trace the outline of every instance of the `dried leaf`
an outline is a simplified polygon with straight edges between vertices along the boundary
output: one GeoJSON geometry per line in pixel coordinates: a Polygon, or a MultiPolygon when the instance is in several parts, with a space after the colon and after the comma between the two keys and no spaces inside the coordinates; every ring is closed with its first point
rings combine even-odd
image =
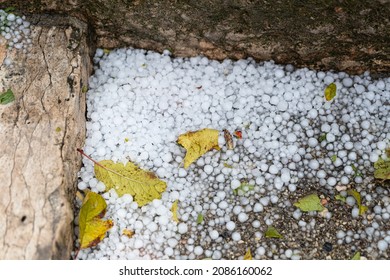
{"type": "Polygon", "coordinates": [[[321,205],[321,201],[317,194],[311,194],[299,199],[295,204],[294,202],[294,206],[298,207],[301,211],[307,212],[312,211],[322,211],[324,208],[322,204],[321,205]]]}
{"type": "Polygon", "coordinates": [[[374,174],[375,179],[390,180],[390,160],[384,160],[380,157],[374,164],[374,170],[375,168],[374,174]]]}
{"type": "Polygon", "coordinates": [[[179,223],[178,214],[177,216],[178,212],[177,214],[178,210],[178,200],[175,200],[173,204],[172,203],[171,211],[173,215],[173,217],[172,217],[175,222],[179,223]]]}
{"type": "Polygon", "coordinates": [[[218,145],[218,139],[219,131],[212,129],[206,129],[208,128],[197,131],[193,131],[183,134],[178,137],[177,143],[183,146],[187,150],[186,155],[184,159],[184,168],[188,168],[191,164],[204,154],[209,151],[213,149],[219,150],[220,148],[218,145]]]}
{"type": "Polygon", "coordinates": [[[337,88],[336,89],[336,84],[332,83],[328,85],[325,90],[325,93],[324,93],[326,101],[330,101],[336,96],[336,92],[337,88]]]}
{"type": "Polygon", "coordinates": [[[224,167],[227,168],[232,169],[233,167],[234,166],[227,164],[229,163],[224,162],[226,163],[223,163],[224,167]]]}
{"type": "Polygon", "coordinates": [[[234,144],[232,136],[228,130],[224,129],[223,132],[224,132],[224,136],[228,151],[229,150],[233,150],[234,148],[234,144]]]}
{"type": "Polygon", "coordinates": [[[361,257],[360,252],[356,252],[352,258],[351,260],[360,260],[361,257]]]}
{"type": "Polygon", "coordinates": [[[233,135],[237,138],[240,139],[242,139],[242,131],[238,130],[234,131],[233,135]]]}
{"type": "Polygon", "coordinates": [[[248,248],[244,256],[244,260],[253,260],[253,259],[250,248],[248,248]]]}
{"type": "Polygon", "coordinates": [[[266,231],[265,233],[265,237],[270,238],[283,238],[283,237],[273,226],[269,226],[266,231]]]}
{"type": "Polygon", "coordinates": [[[61,132],[61,128],[59,127],[57,127],[55,131],[58,133],[61,132]]]}
{"type": "Polygon", "coordinates": [[[80,210],[79,217],[79,229],[80,249],[92,247],[97,245],[104,237],[107,231],[113,226],[113,222],[110,220],[102,220],[101,218],[104,216],[107,205],[105,201],[99,194],[92,192],[88,192],[84,199],[80,210]]]}
{"type": "Polygon", "coordinates": [[[7,91],[1,94],[0,95],[0,104],[5,105],[14,101],[15,99],[15,97],[11,89],[8,89],[7,91]]]}
{"type": "Polygon", "coordinates": [[[134,197],[134,201],[138,203],[138,206],[142,206],[152,201],[152,200],[161,198],[161,193],[164,192],[167,186],[165,182],[161,181],[154,173],[140,169],[138,166],[131,162],[128,162],[125,166],[121,163],[115,163],[110,160],[103,160],[94,166],[95,175],[97,179],[105,184],[107,192],[110,188],[114,188],[119,196],[126,194],[130,194],[134,197]]]}
{"type": "Polygon", "coordinates": [[[128,229],[124,229],[122,232],[122,234],[130,238],[134,235],[134,232],[128,229]]]}
{"type": "Polygon", "coordinates": [[[361,197],[360,193],[355,190],[351,189],[350,189],[346,192],[350,195],[353,196],[356,201],[359,208],[359,215],[363,215],[368,209],[368,207],[363,205],[362,205],[361,201],[361,197]]]}

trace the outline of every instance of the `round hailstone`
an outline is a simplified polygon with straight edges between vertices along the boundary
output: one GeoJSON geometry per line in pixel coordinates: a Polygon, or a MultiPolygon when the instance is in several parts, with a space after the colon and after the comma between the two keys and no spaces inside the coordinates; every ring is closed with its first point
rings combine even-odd
{"type": "Polygon", "coordinates": [[[169,247],[166,247],[164,250],[164,254],[169,257],[173,255],[174,253],[174,252],[173,248],[169,247]]]}
{"type": "Polygon", "coordinates": [[[188,228],[187,224],[183,223],[179,223],[178,226],[178,232],[181,234],[185,234],[187,232],[188,228]]]}
{"type": "Polygon", "coordinates": [[[313,170],[317,170],[319,167],[319,162],[315,159],[313,159],[309,161],[309,168],[313,170]]]}
{"type": "Polygon", "coordinates": [[[239,222],[243,223],[244,222],[248,220],[248,215],[246,213],[242,212],[240,214],[239,212],[238,218],[239,222]]]}
{"type": "Polygon", "coordinates": [[[217,230],[214,230],[210,231],[209,235],[212,240],[216,240],[219,236],[219,234],[217,230]]]}
{"type": "Polygon", "coordinates": [[[205,165],[204,168],[204,172],[209,175],[213,172],[213,167],[210,165],[205,165]]]}
{"type": "Polygon", "coordinates": [[[186,177],[187,176],[187,172],[184,168],[180,168],[178,173],[179,177],[186,177]]]}
{"type": "Polygon", "coordinates": [[[241,182],[239,180],[235,179],[234,178],[231,182],[231,187],[233,190],[238,188],[241,184],[241,182]]]}
{"type": "Polygon", "coordinates": [[[293,133],[289,133],[286,138],[288,142],[292,143],[296,141],[297,139],[296,135],[293,133]]]}
{"type": "Polygon", "coordinates": [[[370,159],[369,157],[370,161],[370,162],[375,163],[377,160],[378,162],[379,157],[377,153],[374,152],[370,154],[370,159]]]}
{"type": "Polygon", "coordinates": [[[195,246],[194,251],[193,251],[195,255],[199,256],[203,254],[203,248],[200,246],[195,246]]]}
{"type": "Polygon", "coordinates": [[[308,117],[312,119],[313,119],[317,118],[318,114],[317,110],[315,109],[311,109],[308,113],[308,117]]]}
{"type": "Polygon", "coordinates": [[[358,218],[359,216],[359,208],[355,207],[352,209],[352,217],[354,218],[358,218]]]}
{"type": "Polygon", "coordinates": [[[376,145],[379,150],[384,150],[386,147],[386,143],[383,141],[378,141],[376,145]]]}
{"type": "Polygon", "coordinates": [[[233,232],[232,235],[232,240],[237,242],[241,240],[241,234],[238,232],[233,232]]]}
{"type": "Polygon", "coordinates": [[[226,223],[226,229],[230,231],[233,231],[235,228],[235,223],[232,221],[230,221],[226,223]]]}
{"type": "Polygon", "coordinates": [[[278,110],[281,111],[285,111],[287,110],[289,105],[288,104],[285,100],[281,100],[277,105],[278,110]]]}
{"type": "Polygon", "coordinates": [[[384,240],[380,240],[377,245],[378,245],[378,249],[381,251],[386,251],[388,248],[388,243],[384,240]]]}
{"type": "Polygon", "coordinates": [[[342,82],[343,86],[346,87],[351,87],[353,84],[353,80],[351,78],[347,77],[343,79],[342,82]]]}
{"type": "Polygon", "coordinates": [[[318,140],[315,138],[312,137],[308,139],[308,143],[309,147],[313,147],[312,148],[317,146],[318,144],[318,140]]]}
{"type": "Polygon", "coordinates": [[[134,247],[135,249],[139,249],[143,247],[144,245],[144,243],[142,239],[137,238],[137,239],[134,240],[134,247]]]}
{"type": "Polygon", "coordinates": [[[330,186],[335,186],[337,182],[337,179],[333,177],[329,177],[327,180],[327,184],[330,186]]]}
{"type": "Polygon", "coordinates": [[[279,79],[284,77],[285,76],[285,72],[281,69],[276,69],[274,73],[275,77],[279,79]]]}
{"type": "Polygon", "coordinates": [[[263,205],[260,203],[255,203],[254,208],[253,206],[253,210],[256,214],[258,212],[262,212],[263,210],[263,205]]]}
{"type": "Polygon", "coordinates": [[[293,251],[291,249],[287,249],[284,253],[287,258],[291,258],[293,254],[293,251]]]}
{"type": "Polygon", "coordinates": [[[331,133],[328,133],[326,136],[326,140],[329,142],[334,142],[336,138],[335,139],[335,135],[331,133]]]}
{"type": "Polygon", "coordinates": [[[274,175],[278,174],[279,170],[277,166],[275,165],[271,165],[269,168],[269,173],[273,174],[274,175]]]}

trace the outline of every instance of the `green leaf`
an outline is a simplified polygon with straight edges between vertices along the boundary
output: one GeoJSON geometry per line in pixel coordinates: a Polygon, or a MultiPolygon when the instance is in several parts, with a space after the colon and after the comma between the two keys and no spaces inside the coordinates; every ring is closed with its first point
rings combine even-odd
{"type": "Polygon", "coordinates": [[[81,88],[82,93],[86,93],[88,91],[88,87],[85,85],[83,85],[82,90],[81,88]]]}
{"type": "Polygon", "coordinates": [[[390,160],[384,160],[380,157],[374,164],[374,177],[377,179],[389,180],[390,178],[390,160]]]}
{"type": "Polygon", "coordinates": [[[14,101],[15,99],[14,94],[11,89],[8,89],[7,91],[1,94],[0,95],[0,104],[5,105],[14,101]]]}
{"type": "Polygon", "coordinates": [[[326,138],[327,134],[324,134],[320,136],[318,140],[319,142],[320,143],[326,140],[326,138]]]}
{"type": "Polygon", "coordinates": [[[255,185],[248,184],[248,182],[242,182],[239,187],[233,190],[233,194],[236,195],[242,195],[252,190],[254,190],[255,185]]]}
{"type": "Polygon", "coordinates": [[[307,212],[312,211],[321,211],[325,208],[324,207],[321,203],[321,201],[317,194],[311,194],[299,199],[295,204],[294,202],[294,206],[298,207],[301,211],[307,212]]]}
{"type": "Polygon", "coordinates": [[[232,169],[233,167],[234,166],[227,164],[226,162],[222,164],[225,166],[223,167],[227,168],[232,169]]]}
{"type": "Polygon", "coordinates": [[[99,194],[92,192],[88,192],[84,199],[80,210],[79,217],[79,231],[80,249],[92,247],[97,245],[104,237],[107,231],[113,226],[113,222],[110,220],[104,220],[100,219],[104,216],[106,209],[107,205],[105,201],[99,194]]]}
{"type": "Polygon", "coordinates": [[[203,222],[204,218],[204,217],[200,212],[197,217],[197,222],[196,220],[197,224],[201,224],[203,222]]]}
{"type": "Polygon", "coordinates": [[[326,101],[331,101],[336,96],[336,92],[337,88],[336,89],[336,84],[332,83],[330,84],[325,88],[325,92],[324,93],[326,101]]]}
{"type": "Polygon", "coordinates": [[[4,12],[9,13],[14,11],[15,9],[15,7],[8,7],[4,9],[4,12]]]}
{"type": "Polygon", "coordinates": [[[334,162],[337,160],[337,155],[334,155],[331,157],[331,161],[334,162]]]}
{"type": "Polygon", "coordinates": [[[353,196],[356,201],[359,208],[359,215],[363,215],[368,209],[368,207],[363,205],[362,205],[361,201],[361,197],[360,193],[355,190],[351,189],[350,189],[346,192],[350,195],[353,196]]]}
{"type": "Polygon", "coordinates": [[[273,226],[269,226],[266,231],[265,233],[265,237],[270,238],[283,238],[283,237],[273,226]]]}
{"type": "Polygon", "coordinates": [[[360,252],[356,252],[352,258],[351,260],[360,260],[361,254],[360,256],[360,252]]]}
{"type": "Polygon", "coordinates": [[[126,194],[130,194],[134,197],[134,201],[137,202],[140,207],[152,201],[152,200],[161,198],[161,193],[164,192],[167,186],[165,182],[161,181],[154,173],[140,169],[138,166],[131,162],[128,162],[125,166],[121,163],[115,163],[110,160],[104,160],[96,164],[95,162],[94,170],[97,179],[105,184],[107,192],[110,188],[114,188],[119,196],[126,194]]]}
{"type": "Polygon", "coordinates": [[[343,196],[339,194],[335,196],[335,199],[341,201],[345,203],[346,202],[346,198],[343,196]]]}
{"type": "Polygon", "coordinates": [[[358,177],[362,177],[362,174],[359,170],[355,165],[351,164],[351,166],[354,172],[355,172],[354,175],[355,177],[360,176],[358,177]]]}

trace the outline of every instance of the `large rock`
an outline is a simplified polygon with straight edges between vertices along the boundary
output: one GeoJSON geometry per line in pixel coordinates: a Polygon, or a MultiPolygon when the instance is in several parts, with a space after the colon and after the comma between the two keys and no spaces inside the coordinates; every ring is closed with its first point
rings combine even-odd
{"type": "MultiPolygon", "coordinates": [[[[13,51],[6,54],[14,61],[11,67],[2,65],[0,69],[0,90],[4,91],[9,88],[13,90],[16,100],[8,105],[0,105],[0,141],[1,145],[0,162],[0,259],[69,259],[73,244],[73,204],[77,173],[80,168],[80,158],[76,151],[76,147],[82,147],[85,139],[85,97],[81,90],[86,83],[91,71],[89,38],[86,25],[78,21],[61,17],[47,18],[38,17],[32,28],[33,46],[27,54],[13,51]]],[[[0,59],[5,58],[4,45],[0,51],[0,59]]]]}
{"type": "Polygon", "coordinates": [[[66,13],[80,18],[94,27],[98,36],[98,46],[108,48],[131,46],[159,51],[170,48],[174,55],[183,56],[206,55],[214,59],[253,57],[257,60],[274,60],[279,63],[291,63],[297,66],[321,69],[330,69],[347,71],[351,73],[360,73],[366,70],[373,72],[390,72],[390,0],[356,1],[297,1],[293,0],[273,1],[262,0],[256,1],[211,0],[177,1],[155,0],[151,1],[105,0],[48,0],[32,1],[18,0],[3,0],[2,7],[15,6],[23,12],[34,13],[48,12],[53,13],[66,13]]]}

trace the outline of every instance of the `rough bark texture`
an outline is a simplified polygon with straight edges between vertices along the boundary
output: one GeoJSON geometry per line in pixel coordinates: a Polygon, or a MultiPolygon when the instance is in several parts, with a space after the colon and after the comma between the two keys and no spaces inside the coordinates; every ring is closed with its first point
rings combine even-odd
{"type": "Polygon", "coordinates": [[[202,54],[214,59],[254,57],[258,61],[272,59],[279,63],[291,63],[297,66],[319,69],[331,69],[359,73],[368,70],[375,73],[390,72],[390,0],[363,1],[359,0],[302,1],[292,0],[275,1],[261,0],[257,1],[245,0],[236,1],[230,0],[195,0],[179,1],[157,0],[150,1],[142,0],[35,0],[31,1],[19,0],[0,0],[2,7],[14,6],[24,13],[64,13],[73,15],[91,24],[96,30],[98,37],[98,46],[109,48],[131,46],[159,51],[170,49],[176,56],[192,56],[202,54]]]}
{"type": "MultiPolygon", "coordinates": [[[[35,23],[32,32],[33,46],[27,55],[12,51],[7,54],[13,61],[13,67],[0,66],[0,88],[1,92],[9,88],[13,90],[16,100],[8,105],[0,105],[0,141],[1,145],[0,164],[0,259],[69,259],[73,244],[73,203],[77,173],[80,168],[80,158],[76,151],[76,147],[81,147],[85,139],[85,97],[81,92],[82,85],[86,83],[91,71],[90,56],[86,33],[88,27],[83,23],[56,16],[50,20],[32,19],[35,23]]],[[[0,58],[4,58],[4,46],[1,53],[0,58]]]]}

